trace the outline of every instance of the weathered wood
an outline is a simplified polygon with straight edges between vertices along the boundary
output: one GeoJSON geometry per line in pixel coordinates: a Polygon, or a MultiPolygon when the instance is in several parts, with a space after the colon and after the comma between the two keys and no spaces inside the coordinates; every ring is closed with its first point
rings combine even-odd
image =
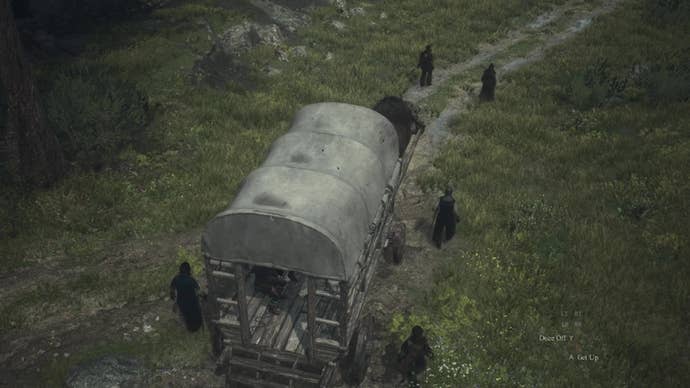
{"type": "Polygon", "coordinates": [[[258,342],[256,335],[253,339],[253,343],[257,343],[264,346],[270,347],[285,321],[289,311],[298,298],[299,300],[298,294],[301,287],[301,283],[289,284],[286,293],[285,298],[281,300],[278,307],[281,313],[275,315],[269,312],[263,314],[270,314],[267,320],[265,330],[258,342]]]}
{"type": "Polygon", "coordinates": [[[226,319],[216,319],[212,321],[212,322],[221,326],[227,327],[238,328],[240,327],[240,322],[232,320],[226,319]]]}
{"type": "Polygon", "coordinates": [[[333,349],[333,350],[337,352],[341,351],[345,351],[349,348],[341,346],[337,340],[335,340],[327,338],[316,338],[314,343],[318,346],[328,347],[333,349]]]}
{"type": "Polygon", "coordinates": [[[266,388],[285,388],[285,385],[271,382],[261,379],[260,380],[246,376],[243,376],[235,374],[237,375],[227,376],[228,380],[233,383],[240,383],[246,385],[246,386],[266,388]]]}
{"type": "Polygon", "coordinates": [[[233,264],[229,262],[217,260],[215,259],[208,259],[208,262],[212,265],[218,267],[224,268],[231,269],[233,268],[233,264]]]}
{"type": "Polygon", "coordinates": [[[316,323],[321,323],[330,326],[339,327],[340,325],[340,323],[336,321],[331,320],[319,317],[316,317],[315,319],[316,323]]]}
{"type": "Polygon", "coordinates": [[[238,357],[235,357],[229,360],[230,365],[248,369],[252,369],[264,373],[276,375],[312,384],[319,384],[320,376],[316,377],[312,374],[304,372],[298,369],[294,369],[277,365],[271,365],[261,362],[251,361],[247,359],[242,359],[238,357]]]}
{"type": "Polygon", "coordinates": [[[233,306],[237,306],[238,302],[235,300],[225,298],[221,298],[219,297],[215,299],[217,300],[217,302],[221,303],[221,304],[233,306]]]}
{"type": "Polygon", "coordinates": [[[301,313],[296,322],[288,338],[285,348],[286,351],[293,352],[299,354],[304,354],[304,349],[302,345],[303,339],[307,333],[307,313],[301,313]]]}
{"type": "Polygon", "coordinates": [[[340,323],[340,341],[342,346],[347,346],[348,339],[347,335],[349,315],[348,314],[348,296],[350,292],[350,284],[345,281],[340,281],[340,297],[338,303],[337,310],[337,318],[340,323]]]}
{"type": "MultiPolygon", "coordinates": [[[[250,329],[252,338],[252,343],[254,343],[254,340],[257,336],[257,331],[263,328],[259,325],[270,302],[270,296],[265,296],[262,298],[257,296],[256,299],[258,302],[254,311],[251,315],[250,325],[250,329]]],[[[251,308],[250,311],[251,314],[251,308]]]]}
{"type": "Polygon", "coordinates": [[[315,323],[316,315],[316,296],[315,292],[316,288],[315,284],[315,280],[317,280],[310,276],[307,279],[307,322],[308,340],[307,355],[310,360],[314,360],[314,349],[315,331],[316,327],[315,323]]]}
{"type": "Polygon", "coordinates": [[[235,276],[237,280],[237,297],[239,314],[239,320],[241,327],[241,333],[242,343],[245,344],[249,343],[250,339],[249,324],[248,313],[247,309],[248,309],[246,297],[245,272],[244,265],[240,264],[235,266],[235,276]]]}
{"type": "Polygon", "coordinates": [[[302,310],[304,306],[306,301],[304,297],[297,296],[297,301],[293,305],[288,313],[286,324],[284,324],[277,336],[275,341],[272,347],[280,349],[285,349],[287,343],[290,335],[294,330],[302,310]]]}
{"type": "MultiPolygon", "coordinates": [[[[234,274],[222,271],[216,270],[214,270],[210,273],[214,276],[227,279],[233,280],[237,277],[234,274]]],[[[243,283],[244,285],[244,280],[243,283]]]]}
{"type": "Polygon", "coordinates": [[[322,297],[334,299],[339,300],[340,298],[340,296],[332,294],[322,290],[317,290],[316,293],[317,296],[322,297]]]}
{"type": "MultiPolygon", "coordinates": [[[[211,323],[208,328],[210,339],[214,354],[218,355],[222,353],[224,348],[221,334],[217,328],[213,325],[213,320],[221,317],[220,309],[216,300],[212,297],[208,299],[208,307],[203,311],[207,314],[203,317],[205,321],[211,323]]],[[[212,276],[206,276],[208,284],[207,286],[209,295],[220,295],[221,291],[217,284],[216,279],[212,276]]],[[[212,271],[211,261],[207,256],[204,264],[205,268],[205,273],[208,274],[212,271]]]]}

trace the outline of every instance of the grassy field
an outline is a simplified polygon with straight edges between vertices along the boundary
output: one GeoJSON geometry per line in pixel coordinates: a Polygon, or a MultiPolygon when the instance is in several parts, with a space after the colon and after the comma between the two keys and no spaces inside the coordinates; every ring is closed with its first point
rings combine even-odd
{"type": "Polygon", "coordinates": [[[455,259],[437,272],[433,291],[412,316],[395,316],[390,330],[403,339],[413,324],[421,324],[431,332],[437,355],[426,378],[429,387],[494,386],[682,387],[690,381],[688,348],[690,256],[690,102],[690,45],[679,36],[689,36],[688,7],[681,6],[675,14],[665,13],[662,2],[633,1],[601,20],[566,45],[549,51],[545,60],[513,73],[499,76],[496,102],[474,106],[453,123],[457,140],[447,145],[434,163],[440,170],[421,179],[420,184],[431,191],[452,182],[461,218],[458,241],[443,253],[455,259]]]}
{"type": "MultiPolygon", "coordinates": [[[[34,285],[10,294],[0,303],[0,330],[6,333],[26,333],[59,312],[80,317],[89,306],[86,300],[66,297],[77,293],[96,298],[103,307],[125,303],[136,306],[141,300],[164,291],[180,259],[199,260],[197,253],[172,247],[170,256],[152,261],[143,247],[151,241],[167,239],[174,245],[175,236],[197,229],[229,203],[243,178],[261,162],[271,142],[287,130],[293,115],[302,105],[323,101],[340,101],[370,106],[386,94],[398,95],[416,80],[415,64],[421,47],[433,42],[438,67],[444,67],[476,53],[476,43],[494,41],[560,1],[533,0],[437,1],[431,9],[424,0],[381,1],[365,7],[367,14],[344,20],[348,27],[342,33],[331,26],[329,21],[339,18],[332,7],[314,10],[311,25],[298,32],[295,43],[307,46],[307,56],[279,63],[272,48],[259,47],[249,52],[243,60],[253,70],[254,86],[248,91],[235,84],[225,89],[193,84],[188,76],[196,61],[212,46],[203,19],[217,32],[258,14],[246,1],[232,2],[197,0],[159,9],[147,17],[100,27],[90,35],[87,49],[81,56],[40,66],[35,71],[44,94],[49,95],[57,89],[62,75],[76,68],[107,67],[113,76],[146,93],[152,116],[139,141],[119,151],[108,165],[96,172],[78,168],[52,190],[24,193],[4,189],[0,205],[0,262],[5,273],[20,273],[46,267],[57,274],[77,268],[78,275],[51,279],[50,285],[34,285]],[[133,257],[136,264],[119,271],[110,265],[121,257],[133,257]],[[259,71],[269,64],[283,71],[280,76],[270,77],[259,71]],[[329,51],[334,59],[324,59],[329,51]]],[[[76,361],[111,350],[143,355],[152,363],[181,356],[193,364],[208,351],[201,335],[186,350],[170,346],[172,339],[164,335],[155,340],[155,349],[165,349],[166,355],[114,339],[64,361],[57,362],[45,372],[48,380],[56,383],[76,361]]]]}

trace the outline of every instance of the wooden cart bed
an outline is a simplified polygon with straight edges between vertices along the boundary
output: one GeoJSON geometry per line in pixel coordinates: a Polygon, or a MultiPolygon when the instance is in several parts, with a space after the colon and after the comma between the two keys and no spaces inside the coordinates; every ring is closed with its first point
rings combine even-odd
{"type": "MultiPolygon", "coordinates": [[[[251,344],[283,351],[293,352],[301,355],[305,355],[304,341],[307,334],[307,309],[306,300],[307,288],[305,279],[301,279],[297,282],[288,282],[285,293],[285,298],[279,300],[278,306],[279,314],[272,313],[268,308],[272,298],[259,291],[255,291],[251,285],[247,291],[247,310],[249,322],[251,344]]],[[[221,328],[228,338],[237,343],[241,342],[239,335],[239,325],[235,309],[227,305],[221,312],[221,328]],[[238,330],[231,330],[234,326],[238,330]]],[[[316,307],[316,315],[332,321],[337,320],[338,300],[323,297],[318,299],[316,307]]],[[[316,333],[318,337],[337,338],[337,331],[335,327],[322,323],[317,323],[316,333]]],[[[337,295],[337,285],[330,285],[332,291],[337,295]]]]}

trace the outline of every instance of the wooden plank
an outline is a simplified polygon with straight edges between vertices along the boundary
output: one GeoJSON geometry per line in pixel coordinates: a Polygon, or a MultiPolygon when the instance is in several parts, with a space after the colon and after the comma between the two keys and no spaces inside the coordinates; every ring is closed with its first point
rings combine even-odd
{"type": "Polygon", "coordinates": [[[284,349],[289,339],[290,333],[294,331],[294,328],[298,321],[303,308],[306,302],[304,297],[300,297],[298,294],[296,302],[295,302],[289,312],[285,323],[276,337],[276,339],[272,345],[272,347],[280,349],[284,349]]]}
{"type": "Polygon", "coordinates": [[[347,350],[347,347],[341,347],[338,341],[326,338],[316,338],[315,341],[316,345],[319,346],[327,347],[331,348],[335,351],[343,351],[347,350]]]}
{"type": "Polygon", "coordinates": [[[260,326],[259,325],[270,301],[270,297],[268,296],[261,297],[255,296],[258,303],[254,305],[256,308],[251,315],[252,317],[250,321],[250,328],[252,339],[252,343],[254,343],[254,339],[260,326]]]}
{"type": "Polygon", "coordinates": [[[317,290],[316,293],[317,296],[334,299],[339,300],[340,298],[340,296],[332,294],[322,290],[317,290]]]}
{"type": "Polygon", "coordinates": [[[221,326],[235,328],[239,328],[240,326],[240,322],[227,319],[219,319],[217,320],[213,320],[213,322],[221,326]]]}
{"type": "Polygon", "coordinates": [[[285,351],[293,352],[299,354],[304,354],[304,349],[302,345],[301,345],[304,337],[307,333],[307,313],[301,313],[291,331],[285,346],[285,351]]]}
{"type": "Polygon", "coordinates": [[[211,274],[216,277],[234,280],[236,277],[234,274],[216,270],[212,270],[211,274]]]}
{"type": "Polygon", "coordinates": [[[287,368],[287,367],[242,359],[238,357],[234,357],[229,360],[230,365],[248,369],[252,369],[264,373],[276,375],[287,378],[293,379],[312,384],[318,384],[320,379],[320,374],[318,377],[313,374],[304,372],[298,369],[287,368]]]}
{"type": "Polygon", "coordinates": [[[250,339],[249,328],[249,321],[248,317],[246,293],[245,274],[245,266],[240,264],[235,267],[235,273],[237,280],[237,297],[239,314],[239,320],[241,327],[242,344],[249,343],[250,339]]]}
{"type": "Polygon", "coordinates": [[[316,323],[319,323],[324,324],[330,326],[339,327],[340,325],[340,323],[339,322],[323,318],[317,317],[315,319],[316,323]]]}
{"type": "Polygon", "coordinates": [[[282,327],[289,316],[289,312],[298,299],[303,299],[298,297],[299,289],[299,285],[289,284],[290,288],[287,289],[287,293],[285,299],[281,300],[279,305],[280,313],[274,316],[266,326],[266,330],[263,336],[259,342],[259,345],[271,347],[282,327]]]}
{"type": "Polygon", "coordinates": [[[268,296],[256,293],[249,297],[248,308],[248,316],[251,321],[255,319],[257,314],[259,314],[261,307],[264,302],[269,300],[268,296]]]}
{"type": "Polygon", "coordinates": [[[349,284],[345,281],[340,281],[340,298],[338,308],[340,317],[340,342],[342,346],[348,346],[348,322],[349,318],[348,314],[347,297],[349,290],[349,284]]]}
{"type": "Polygon", "coordinates": [[[212,265],[218,267],[224,268],[231,269],[233,268],[233,264],[229,262],[216,260],[214,259],[208,259],[208,262],[212,265]]]}
{"type": "Polygon", "coordinates": [[[236,306],[237,306],[238,302],[235,300],[224,298],[218,297],[216,298],[217,302],[218,302],[225,305],[236,306]]]}
{"type": "Polygon", "coordinates": [[[316,327],[315,323],[316,315],[316,297],[315,290],[316,290],[315,281],[317,280],[310,276],[307,279],[307,324],[308,340],[307,355],[310,361],[314,359],[314,347],[315,331],[316,327]]]}
{"type": "Polygon", "coordinates": [[[274,383],[267,381],[263,380],[259,380],[247,376],[243,376],[235,374],[236,375],[229,375],[227,378],[229,382],[239,383],[253,387],[262,388],[285,388],[286,386],[282,384],[274,383]]]}

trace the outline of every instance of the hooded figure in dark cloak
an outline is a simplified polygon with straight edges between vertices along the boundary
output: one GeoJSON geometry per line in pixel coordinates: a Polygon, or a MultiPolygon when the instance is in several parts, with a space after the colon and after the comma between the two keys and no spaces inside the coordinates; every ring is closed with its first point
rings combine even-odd
{"type": "Polygon", "coordinates": [[[460,220],[455,210],[455,201],[452,195],[452,190],[449,186],[445,191],[445,195],[440,198],[439,203],[436,209],[433,235],[433,239],[439,249],[441,247],[443,242],[450,240],[454,236],[456,228],[456,223],[460,220]]]}
{"type": "Polygon", "coordinates": [[[197,293],[200,287],[195,279],[191,275],[191,265],[187,262],[183,262],[179,268],[179,274],[174,277],[170,286],[170,298],[175,301],[175,304],[189,331],[194,332],[203,326],[203,320],[199,300],[197,293]]]}
{"type": "Polygon", "coordinates": [[[398,136],[399,144],[399,156],[403,155],[410,141],[412,135],[424,130],[425,126],[418,116],[418,107],[412,103],[404,100],[396,96],[386,96],[378,102],[372,109],[384,116],[393,124],[398,136]]]}
{"type": "Polygon", "coordinates": [[[420,53],[419,59],[417,67],[421,69],[420,83],[420,87],[429,86],[432,84],[432,74],[434,67],[433,62],[432,45],[427,45],[424,51],[420,53]]]}
{"type": "Polygon", "coordinates": [[[479,97],[481,101],[493,101],[496,84],[496,74],[493,63],[484,71],[481,79],[482,83],[482,88],[479,97]]]}
{"type": "Polygon", "coordinates": [[[398,356],[398,365],[399,369],[403,375],[403,381],[407,380],[417,386],[416,375],[422,372],[426,369],[426,356],[433,358],[433,352],[428,343],[427,339],[424,335],[423,329],[419,326],[414,326],[410,337],[402,344],[400,352],[398,356]]]}

